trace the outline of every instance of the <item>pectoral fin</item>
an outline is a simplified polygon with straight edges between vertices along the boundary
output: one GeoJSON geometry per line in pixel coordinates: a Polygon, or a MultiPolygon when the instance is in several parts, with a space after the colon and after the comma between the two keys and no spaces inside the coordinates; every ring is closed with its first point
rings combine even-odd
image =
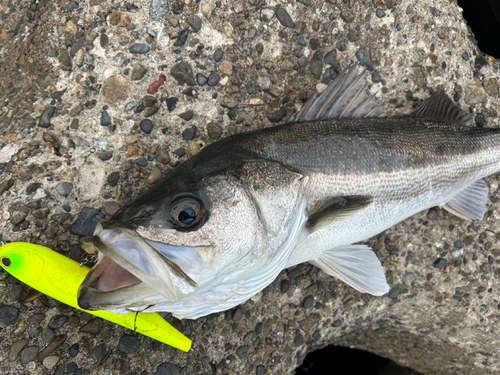
{"type": "Polygon", "coordinates": [[[390,288],[386,280],[381,263],[371,248],[365,245],[350,245],[348,246],[336,248],[323,252],[319,258],[311,263],[329,275],[336,277],[360,292],[380,296],[388,292],[390,288]]]}
{"type": "Polygon", "coordinates": [[[463,190],[451,200],[444,205],[443,208],[455,215],[463,219],[471,221],[472,220],[481,220],[486,212],[486,208],[489,191],[487,183],[482,179],[474,182],[474,183],[463,190]]]}
{"type": "Polygon", "coordinates": [[[336,197],[332,199],[311,214],[310,213],[306,224],[306,228],[313,232],[326,226],[333,222],[342,220],[369,206],[374,199],[370,196],[349,196],[345,197],[336,197]]]}

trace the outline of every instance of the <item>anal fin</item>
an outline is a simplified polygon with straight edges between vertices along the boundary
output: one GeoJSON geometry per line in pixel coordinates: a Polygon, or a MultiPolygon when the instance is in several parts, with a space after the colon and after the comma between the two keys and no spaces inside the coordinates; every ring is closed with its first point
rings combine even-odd
{"type": "Polygon", "coordinates": [[[489,191],[487,183],[482,179],[474,182],[474,183],[463,190],[443,206],[447,211],[463,219],[471,221],[472,220],[482,220],[486,212],[486,208],[489,191]]]}
{"type": "Polygon", "coordinates": [[[388,292],[390,288],[386,280],[381,263],[371,248],[365,245],[349,245],[328,250],[322,253],[318,259],[309,263],[316,266],[329,275],[336,277],[360,292],[380,296],[388,292]]]}

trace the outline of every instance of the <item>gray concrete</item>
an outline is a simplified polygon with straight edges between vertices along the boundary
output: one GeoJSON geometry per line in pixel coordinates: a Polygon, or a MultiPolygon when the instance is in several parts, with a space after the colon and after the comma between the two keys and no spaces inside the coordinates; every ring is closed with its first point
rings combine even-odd
{"type": "MultiPolygon", "coordinates": [[[[220,126],[224,135],[273,125],[282,106],[290,116],[317,87],[330,61],[337,72],[356,59],[377,72],[368,75],[369,86],[391,115],[407,113],[440,86],[486,126],[499,126],[498,61],[486,56],[483,60],[455,2],[430,0],[412,1],[311,1],[310,7],[294,1],[186,1],[153,2],[162,8],[150,13],[150,1],[136,0],[128,11],[120,1],[96,0],[73,2],[42,0],[37,4],[8,0],[0,3],[0,56],[3,63],[0,84],[0,164],[0,232],[2,241],[30,241],[49,246],[75,259],[83,260],[78,237],[68,231],[84,207],[93,207],[107,216],[125,199],[136,196],[163,172],[196,151],[200,141],[211,143],[220,126]],[[159,99],[178,98],[175,110],[169,113],[166,102],[143,99],[150,84],[165,73],[167,83],[154,95],[159,99]],[[151,133],[144,132],[138,125],[156,105],[151,133]],[[142,79],[130,82],[130,74],[136,62],[147,68],[142,79]],[[191,66],[192,73],[170,71],[180,58],[191,66]],[[142,113],[124,110],[128,102],[149,104],[142,113]],[[193,142],[182,138],[182,132],[194,124],[198,127],[193,142]],[[106,176],[117,171],[128,175],[111,186],[106,176]],[[198,91],[194,98],[181,93],[190,85],[198,91]],[[160,15],[168,9],[167,18],[150,22],[150,14],[160,15]],[[336,61],[322,57],[336,47],[336,61]],[[178,115],[194,110],[194,117],[188,121],[178,115]],[[182,146],[189,153],[181,157],[173,153],[182,146]],[[135,43],[146,43],[150,51],[143,47],[128,48],[135,43]]],[[[61,374],[66,370],[103,374],[134,373],[162,374],[221,373],[292,373],[307,352],[333,343],[365,349],[428,374],[483,374],[500,372],[499,234],[500,210],[497,177],[488,178],[492,198],[486,219],[471,224],[438,209],[416,215],[368,242],[380,256],[392,288],[388,296],[376,298],[360,294],[307,264],[283,272],[271,286],[237,309],[188,323],[166,318],[194,340],[193,350],[186,354],[156,343],[146,337],[130,338],[133,333],[107,322],[91,321],[91,316],[68,308],[42,296],[32,300],[29,288],[0,273],[0,303],[14,308],[1,307],[0,372],[7,374],[61,374]],[[304,309],[303,300],[313,295],[313,308],[304,309]]]]}

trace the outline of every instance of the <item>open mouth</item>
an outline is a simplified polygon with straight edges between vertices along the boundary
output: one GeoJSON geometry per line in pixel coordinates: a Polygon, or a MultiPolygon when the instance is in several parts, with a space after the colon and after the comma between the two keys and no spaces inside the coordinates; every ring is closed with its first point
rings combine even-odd
{"type": "Polygon", "coordinates": [[[98,251],[98,260],[80,287],[78,303],[81,308],[88,310],[116,310],[116,307],[150,305],[154,302],[163,301],[177,301],[197,288],[197,284],[183,269],[196,262],[197,252],[189,247],[174,246],[145,240],[134,231],[126,228],[101,229],[92,239],[89,245],[98,251]],[[192,259],[185,259],[187,253],[192,259]]]}

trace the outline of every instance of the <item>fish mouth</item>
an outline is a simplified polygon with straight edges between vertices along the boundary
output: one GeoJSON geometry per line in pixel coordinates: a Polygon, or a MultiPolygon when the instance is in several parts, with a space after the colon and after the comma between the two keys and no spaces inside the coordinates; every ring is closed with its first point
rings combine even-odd
{"type": "Polygon", "coordinates": [[[176,302],[197,289],[197,284],[183,269],[183,261],[175,254],[187,252],[193,253],[193,249],[188,247],[170,245],[146,240],[132,230],[127,228],[101,229],[86,245],[92,247],[98,251],[98,259],[96,264],[92,267],[79,289],[78,300],[79,307],[85,310],[104,310],[118,312],[136,311],[163,302],[176,302]]]}

